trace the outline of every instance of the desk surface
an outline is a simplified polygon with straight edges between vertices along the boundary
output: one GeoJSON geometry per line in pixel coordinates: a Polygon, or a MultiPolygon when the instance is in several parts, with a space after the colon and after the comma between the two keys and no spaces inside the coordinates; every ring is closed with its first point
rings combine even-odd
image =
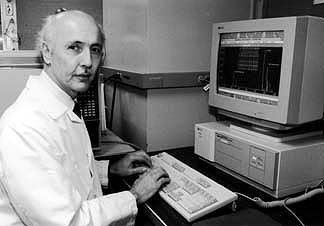
{"type": "Polygon", "coordinates": [[[123,154],[134,151],[134,149],[128,145],[126,144],[122,144],[124,141],[118,136],[111,131],[107,130],[105,135],[101,137],[101,146],[99,150],[94,150],[94,154],[97,160],[104,159],[106,159],[112,156],[123,154]]]}
{"type": "MultiPolygon", "coordinates": [[[[191,223],[188,222],[156,194],[145,204],[139,206],[139,218],[137,222],[137,226],[166,225],[175,225],[175,221],[178,226],[187,226],[192,225],[196,226],[211,225],[232,225],[258,226],[262,225],[267,226],[281,226],[300,225],[296,219],[283,207],[278,207],[270,209],[261,209],[248,200],[240,196],[237,202],[237,209],[234,213],[230,207],[223,207],[191,223]]],[[[202,161],[198,156],[194,154],[192,148],[183,149],[168,151],[168,153],[179,159],[193,168],[233,191],[242,193],[250,197],[259,197],[266,201],[272,201],[274,198],[256,189],[202,161]]],[[[324,200],[324,195],[320,194],[306,201],[289,206],[303,222],[306,226],[320,226],[324,225],[324,218],[322,212],[322,204],[324,200]]]]}

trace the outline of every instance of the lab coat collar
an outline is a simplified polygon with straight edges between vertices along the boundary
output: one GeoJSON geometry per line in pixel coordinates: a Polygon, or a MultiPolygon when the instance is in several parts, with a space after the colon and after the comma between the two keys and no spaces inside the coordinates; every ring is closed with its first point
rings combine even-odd
{"type": "Polygon", "coordinates": [[[59,87],[48,75],[45,71],[42,71],[40,76],[30,76],[25,87],[35,93],[42,103],[46,112],[54,119],[57,119],[66,113],[73,122],[83,122],[80,118],[72,112],[74,106],[74,102],[72,98],[59,87]]]}

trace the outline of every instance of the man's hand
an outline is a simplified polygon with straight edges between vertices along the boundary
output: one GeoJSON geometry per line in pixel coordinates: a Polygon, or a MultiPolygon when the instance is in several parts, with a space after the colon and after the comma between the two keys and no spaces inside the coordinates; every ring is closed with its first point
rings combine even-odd
{"type": "Polygon", "coordinates": [[[136,174],[140,174],[144,173],[153,166],[150,157],[143,151],[137,151],[135,152],[129,153],[122,158],[110,163],[110,170],[109,168],[110,174],[111,174],[119,176],[128,176],[136,174]]]}
{"type": "Polygon", "coordinates": [[[145,173],[140,176],[134,183],[130,191],[136,198],[137,204],[139,204],[143,203],[149,199],[151,197],[165,184],[170,182],[170,177],[169,179],[168,175],[164,169],[160,167],[153,167],[153,168],[149,170],[145,173]]]}

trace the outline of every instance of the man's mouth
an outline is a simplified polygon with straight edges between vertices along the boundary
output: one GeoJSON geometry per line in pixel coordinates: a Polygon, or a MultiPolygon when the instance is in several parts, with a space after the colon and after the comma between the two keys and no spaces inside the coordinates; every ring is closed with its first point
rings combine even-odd
{"type": "Polygon", "coordinates": [[[82,73],[84,74],[78,74],[74,76],[77,77],[81,80],[87,80],[91,78],[91,74],[87,73],[82,73]]]}

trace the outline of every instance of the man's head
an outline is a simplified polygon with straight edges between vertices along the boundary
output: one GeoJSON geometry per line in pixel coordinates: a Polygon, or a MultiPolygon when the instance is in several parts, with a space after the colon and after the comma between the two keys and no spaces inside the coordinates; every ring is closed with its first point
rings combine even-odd
{"type": "Polygon", "coordinates": [[[80,11],[70,10],[47,17],[38,37],[38,48],[40,49],[44,63],[44,69],[55,83],[73,98],[76,97],[77,93],[86,91],[93,80],[97,70],[103,59],[105,50],[104,45],[105,38],[101,28],[90,15],[80,11]]]}

